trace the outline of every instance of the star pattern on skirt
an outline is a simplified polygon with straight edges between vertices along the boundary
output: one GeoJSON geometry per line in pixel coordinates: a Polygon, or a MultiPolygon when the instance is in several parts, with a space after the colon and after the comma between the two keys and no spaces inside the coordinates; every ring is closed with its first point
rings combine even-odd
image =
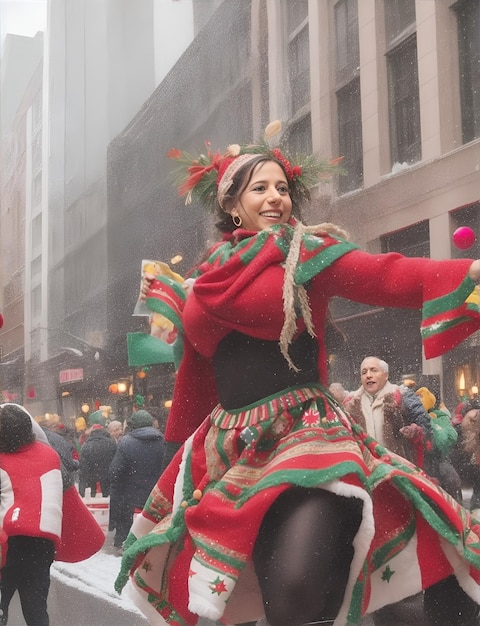
{"type": "Polygon", "coordinates": [[[227,587],[226,587],[224,579],[217,577],[216,579],[212,581],[209,585],[210,591],[211,589],[212,594],[218,594],[218,597],[219,596],[227,591],[227,587]]]}
{"type": "Polygon", "coordinates": [[[149,572],[154,568],[149,560],[145,560],[142,565],[142,569],[146,571],[144,572],[149,572]]]}
{"type": "Polygon", "coordinates": [[[391,577],[395,574],[395,571],[391,569],[389,565],[388,564],[384,570],[383,569],[382,576],[382,580],[388,582],[390,582],[391,577]]]}

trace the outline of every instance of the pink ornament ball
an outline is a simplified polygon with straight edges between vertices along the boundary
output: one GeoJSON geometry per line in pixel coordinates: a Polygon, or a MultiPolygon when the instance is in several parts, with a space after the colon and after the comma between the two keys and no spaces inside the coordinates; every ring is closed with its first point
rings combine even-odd
{"type": "Polygon", "coordinates": [[[469,249],[475,242],[476,238],[474,231],[470,227],[463,226],[456,229],[453,234],[452,239],[454,244],[458,249],[465,250],[469,249]]]}

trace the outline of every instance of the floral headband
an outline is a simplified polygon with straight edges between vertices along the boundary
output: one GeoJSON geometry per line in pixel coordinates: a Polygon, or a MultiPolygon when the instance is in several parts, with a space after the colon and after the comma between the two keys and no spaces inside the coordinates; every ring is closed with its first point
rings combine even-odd
{"type": "Polygon", "coordinates": [[[277,147],[271,148],[270,140],[281,131],[281,121],[273,121],[266,127],[263,139],[254,144],[231,144],[222,155],[219,151],[212,152],[210,141],[205,142],[206,152],[194,157],[188,153],[175,148],[169,150],[166,155],[180,164],[177,174],[176,182],[180,196],[186,196],[185,204],[189,204],[196,198],[208,211],[213,211],[216,200],[222,208],[226,196],[232,184],[234,176],[242,166],[260,155],[264,155],[276,160],[282,164],[290,184],[301,195],[306,195],[308,189],[320,181],[327,182],[333,171],[337,170],[343,156],[326,162],[315,155],[298,155],[291,157],[277,147]]]}

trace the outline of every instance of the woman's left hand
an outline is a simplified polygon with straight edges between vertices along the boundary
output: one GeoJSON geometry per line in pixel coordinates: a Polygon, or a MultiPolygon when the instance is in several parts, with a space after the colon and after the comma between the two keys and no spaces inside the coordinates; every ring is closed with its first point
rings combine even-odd
{"type": "Polygon", "coordinates": [[[473,261],[470,267],[469,272],[469,277],[473,279],[476,282],[480,282],[480,260],[476,259],[478,260],[473,261]]]}

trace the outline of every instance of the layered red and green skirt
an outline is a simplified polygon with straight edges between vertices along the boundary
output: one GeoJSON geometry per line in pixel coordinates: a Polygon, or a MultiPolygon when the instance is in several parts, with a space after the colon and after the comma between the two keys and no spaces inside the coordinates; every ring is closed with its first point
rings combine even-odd
{"type": "Polygon", "coordinates": [[[264,515],[277,497],[291,486],[316,487],[363,501],[363,519],[354,542],[355,551],[343,604],[334,625],[358,623],[365,614],[412,595],[454,573],[463,589],[480,604],[480,523],[414,465],[386,450],[349,419],[319,385],[292,389],[235,412],[227,412],[218,405],[177,454],[154,488],[142,514],[136,519],[130,533],[116,587],[120,592],[129,579],[128,590],[152,624],[196,624],[199,616],[234,624],[263,618],[263,607],[251,560],[254,543],[264,515]]]}

